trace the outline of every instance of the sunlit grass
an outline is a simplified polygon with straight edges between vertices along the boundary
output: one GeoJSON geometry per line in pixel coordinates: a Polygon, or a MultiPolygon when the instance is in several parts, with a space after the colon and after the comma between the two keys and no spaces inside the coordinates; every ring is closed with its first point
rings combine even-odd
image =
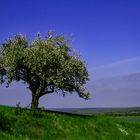
{"type": "MultiPolygon", "coordinates": [[[[16,115],[15,112],[15,108],[0,106],[0,138],[3,140],[139,140],[140,138],[140,122],[136,121],[136,122],[131,120],[131,121],[127,120],[127,122],[125,118],[114,117],[102,115],[92,116],[80,116],[57,113],[52,113],[46,112],[42,114],[44,115],[39,116],[30,114],[26,111],[20,115],[16,115]]],[[[139,118],[139,116],[136,117],[139,118]]]]}

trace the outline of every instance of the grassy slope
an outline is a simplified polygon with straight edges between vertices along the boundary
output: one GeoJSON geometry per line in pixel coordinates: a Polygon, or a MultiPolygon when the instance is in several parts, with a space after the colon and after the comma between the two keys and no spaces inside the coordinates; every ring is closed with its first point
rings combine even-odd
{"type": "MultiPolygon", "coordinates": [[[[138,121],[133,121],[133,119],[129,120],[125,120],[126,117],[117,118],[109,116],[83,116],[69,115],[58,113],[44,113],[40,116],[33,116],[27,111],[25,111],[22,115],[18,115],[18,117],[15,113],[15,108],[6,107],[4,106],[0,106],[0,139],[3,140],[31,140],[29,139],[36,140],[140,140],[140,122],[138,121]]],[[[138,116],[135,118],[139,118],[138,116]]]]}
{"type": "Polygon", "coordinates": [[[101,115],[118,115],[123,116],[121,115],[126,116],[140,116],[140,107],[134,107],[130,108],[63,108],[49,109],[52,110],[63,112],[67,112],[75,114],[82,114],[93,115],[97,114],[96,115],[100,114],[101,115]]]}

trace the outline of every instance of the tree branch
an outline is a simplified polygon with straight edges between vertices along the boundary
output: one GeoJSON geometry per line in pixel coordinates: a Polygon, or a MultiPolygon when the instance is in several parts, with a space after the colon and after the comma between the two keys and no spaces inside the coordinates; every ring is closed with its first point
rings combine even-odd
{"type": "Polygon", "coordinates": [[[43,92],[39,93],[39,97],[44,96],[42,95],[53,93],[54,91],[54,86],[51,86],[49,91],[48,89],[43,92]]]}

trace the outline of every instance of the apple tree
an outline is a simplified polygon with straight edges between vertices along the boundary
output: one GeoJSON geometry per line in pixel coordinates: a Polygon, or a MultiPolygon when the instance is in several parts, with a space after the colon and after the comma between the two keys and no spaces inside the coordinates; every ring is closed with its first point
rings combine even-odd
{"type": "Polygon", "coordinates": [[[0,48],[0,84],[6,82],[8,87],[13,81],[23,81],[31,91],[32,97],[31,108],[38,108],[39,98],[44,95],[52,93],[56,93],[64,95],[68,93],[77,93],[81,98],[88,99],[90,94],[86,89],[84,85],[88,79],[88,73],[85,62],[71,49],[69,41],[63,35],[59,34],[55,34],[49,31],[44,39],[39,33],[34,40],[30,41],[22,34],[17,34],[11,38],[9,38],[3,42],[0,48]]]}

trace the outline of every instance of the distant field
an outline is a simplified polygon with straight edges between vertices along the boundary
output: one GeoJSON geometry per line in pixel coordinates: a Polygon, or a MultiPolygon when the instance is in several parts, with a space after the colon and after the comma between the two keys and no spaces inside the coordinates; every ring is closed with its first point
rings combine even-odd
{"type": "Polygon", "coordinates": [[[61,108],[55,109],[57,108],[53,109],[54,108],[48,110],[51,110],[61,112],[65,112],[75,114],[91,115],[128,115],[126,116],[134,115],[138,115],[139,117],[140,113],[140,107],[136,107],[132,108],[61,108]]]}
{"type": "MultiPolygon", "coordinates": [[[[116,116],[118,115],[112,116],[106,115],[101,113],[102,111],[96,108],[96,115],[77,115],[76,112],[77,114],[77,109],[73,109],[68,109],[72,111],[69,113],[63,113],[68,111],[63,109],[63,112],[57,112],[61,110],[54,111],[56,112],[50,111],[45,111],[39,112],[33,111],[10,107],[4,106],[0,106],[0,140],[140,140],[140,116],[126,116],[120,115],[122,116],[116,116]],[[98,113],[99,112],[102,114],[98,115],[98,113]],[[73,115],[72,112],[73,112],[76,111],[73,115]]],[[[95,110],[93,109],[78,109],[79,113],[83,113],[88,111],[93,113],[95,110]]]]}

